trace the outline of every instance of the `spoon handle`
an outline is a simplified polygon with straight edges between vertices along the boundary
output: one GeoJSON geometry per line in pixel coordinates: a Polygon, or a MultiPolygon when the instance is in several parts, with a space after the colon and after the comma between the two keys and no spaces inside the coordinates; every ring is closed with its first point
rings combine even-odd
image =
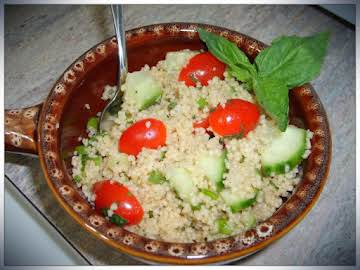
{"type": "Polygon", "coordinates": [[[118,85],[120,85],[124,83],[126,78],[127,70],[127,57],[126,46],[125,35],[123,19],[123,10],[122,5],[111,5],[111,8],[114,21],[114,25],[117,39],[118,46],[118,50],[119,72],[119,81],[118,85]]]}

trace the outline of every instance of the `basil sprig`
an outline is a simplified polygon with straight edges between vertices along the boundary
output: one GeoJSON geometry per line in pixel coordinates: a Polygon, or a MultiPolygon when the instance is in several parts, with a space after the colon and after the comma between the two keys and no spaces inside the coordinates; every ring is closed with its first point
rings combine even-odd
{"type": "Polygon", "coordinates": [[[210,52],[221,61],[228,65],[228,72],[237,79],[243,82],[250,90],[254,89],[255,95],[257,100],[260,105],[271,118],[275,120],[280,130],[285,131],[288,125],[288,116],[289,104],[288,93],[289,89],[302,85],[312,80],[319,75],[322,64],[323,64],[329,39],[329,32],[322,32],[312,36],[307,37],[289,36],[283,36],[273,40],[270,46],[261,51],[255,59],[252,65],[246,55],[233,43],[221,36],[208,32],[201,28],[197,28],[201,40],[205,42],[210,52]]]}

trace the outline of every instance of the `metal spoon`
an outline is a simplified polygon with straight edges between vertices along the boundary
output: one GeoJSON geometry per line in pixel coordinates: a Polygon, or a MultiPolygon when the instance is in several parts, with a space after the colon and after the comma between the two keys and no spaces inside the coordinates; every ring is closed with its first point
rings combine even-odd
{"type": "Polygon", "coordinates": [[[122,103],[122,97],[123,93],[121,90],[121,85],[125,83],[126,78],[127,74],[127,58],[126,47],[124,26],[123,19],[123,14],[122,5],[111,5],[111,7],[116,35],[118,47],[118,60],[119,64],[117,89],[113,97],[106,106],[102,112],[100,116],[99,127],[100,131],[103,130],[108,130],[113,121],[109,120],[109,116],[114,115],[119,111],[122,103]]]}

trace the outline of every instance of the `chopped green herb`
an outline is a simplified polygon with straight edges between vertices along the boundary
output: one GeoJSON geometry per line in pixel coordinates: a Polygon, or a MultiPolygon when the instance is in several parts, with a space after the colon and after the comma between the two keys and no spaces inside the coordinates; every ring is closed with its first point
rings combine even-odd
{"type": "Polygon", "coordinates": [[[103,208],[99,211],[101,211],[102,215],[107,217],[108,216],[108,212],[109,208],[103,208]]]}
{"type": "Polygon", "coordinates": [[[210,197],[211,199],[216,200],[220,197],[219,196],[218,194],[207,189],[201,189],[200,191],[206,196],[210,197]]]}
{"type": "Polygon", "coordinates": [[[148,180],[150,183],[157,184],[161,184],[166,181],[166,179],[164,175],[158,170],[153,170],[152,172],[151,170],[150,176],[149,174],[148,180]]]}
{"type": "Polygon", "coordinates": [[[110,221],[119,226],[122,226],[128,223],[128,221],[120,216],[116,214],[114,214],[110,217],[110,221]]]}
{"type": "Polygon", "coordinates": [[[154,212],[150,210],[149,212],[148,210],[148,214],[149,218],[153,218],[154,217],[153,213],[154,212]]]}
{"type": "Polygon", "coordinates": [[[199,205],[191,205],[192,212],[193,211],[197,211],[201,209],[202,203],[197,204],[199,205]]]}
{"type": "Polygon", "coordinates": [[[126,118],[128,119],[132,117],[132,114],[130,112],[126,111],[125,114],[126,118]]]}
{"type": "Polygon", "coordinates": [[[168,106],[168,109],[169,111],[172,110],[177,106],[177,102],[173,101],[171,101],[168,106]]]}
{"type": "Polygon", "coordinates": [[[89,137],[88,141],[91,145],[92,144],[98,140],[98,136],[91,136],[92,137],[89,137]]]}
{"type": "Polygon", "coordinates": [[[95,156],[97,157],[88,158],[88,160],[94,161],[94,162],[96,166],[100,166],[101,164],[102,159],[101,158],[100,156],[95,156]]]}
{"type": "Polygon", "coordinates": [[[81,177],[78,175],[77,175],[73,177],[76,183],[82,182],[81,181],[81,177]]]}
{"type": "Polygon", "coordinates": [[[98,127],[99,121],[97,117],[90,117],[87,123],[87,129],[90,130],[97,131],[98,127]]]}
{"type": "Polygon", "coordinates": [[[271,180],[268,182],[277,190],[279,190],[279,187],[271,180]]]}
{"type": "Polygon", "coordinates": [[[102,131],[97,134],[90,137],[89,138],[89,143],[92,144],[94,142],[99,141],[97,140],[101,137],[103,137],[108,134],[107,133],[106,131],[102,131]]]}
{"type": "Polygon", "coordinates": [[[86,147],[84,145],[80,145],[76,147],[75,150],[78,154],[79,155],[86,155],[87,153],[86,147]]]}
{"type": "Polygon", "coordinates": [[[86,155],[80,155],[81,167],[81,171],[84,172],[87,160],[88,160],[88,156],[86,155]]]}
{"type": "Polygon", "coordinates": [[[207,100],[205,98],[201,97],[197,100],[197,103],[200,110],[204,109],[208,104],[207,100]]]}
{"type": "Polygon", "coordinates": [[[222,234],[229,235],[231,235],[232,231],[232,230],[228,224],[228,220],[224,218],[221,218],[217,220],[216,221],[218,229],[218,232],[222,234]]]}
{"type": "MultiPolygon", "coordinates": [[[[220,181],[216,183],[216,189],[218,192],[222,191],[225,187],[223,181],[220,181]]],[[[225,172],[227,172],[226,170],[225,172]]]]}
{"type": "Polygon", "coordinates": [[[164,152],[161,152],[160,159],[160,161],[163,161],[165,159],[166,155],[166,151],[162,151],[164,152]]]}

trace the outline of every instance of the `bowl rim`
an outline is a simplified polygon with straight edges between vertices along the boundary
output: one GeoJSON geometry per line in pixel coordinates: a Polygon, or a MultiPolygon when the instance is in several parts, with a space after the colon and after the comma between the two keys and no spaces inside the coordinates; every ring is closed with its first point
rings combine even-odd
{"type": "MultiPolygon", "coordinates": [[[[312,86],[308,84],[302,87],[316,100],[321,104],[319,109],[324,120],[325,132],[327,137],[326,144],[327,159],[325,164],[319,164],[323,169],[319,185],[308,204],[286,226],[275,233],[257,243],[248,247],[223,254],[219,254],[197,258],[186,258],[174,256],[167,256],[160,254],[148,252],[144,250],[139,250],[135,248],[115,241],[105,236],[95,228],[85,222],[64,198],[59,192],[59,187],[54,184],[54,173],[50,172],[46,155],[46,146],[43,139],[46,130],[43,126],[47,123],[46,116],[47,112],[44,108],[49,105],[50,99],[54,94],[54,90],[57,85],[62,82],[67,72],[79,61],[84,58],[87,53],[95,51],[101,45],[111,41],[115,37],[110,37],[100,42],[92,47],[75,60],[65,70],[53,85],[44,103],[43,109],[39,118],[37,143],[39,151],[39,159],[47,183],[55,198],[66,211],[79,225],[98,239],[100,239],[117,250],[131,256],[139,257],[143,260],[159,263],[172,264],[204,264],[223,263],[243,258],[244,257],[262,249],[280,238],[292,229],[303,219],[316,203],[323,189],[328,177],[332,154],[331,132],[326,113],[322,106],[321,102],[312,86]]],[[[256,45],[265,48],[265,44],[239,32],[222,27],[207,24],[174,22],[172,23],[162,23],[143,26],[126,31],[129,36],[141,34],[147,31],[153,31],[157,27],[169,29],[173,27],[176,35],[177,31],[176,27],[189,29],[194,26],[198,26],[242,37],[252,42],[256,42],[256,45]]]]}

